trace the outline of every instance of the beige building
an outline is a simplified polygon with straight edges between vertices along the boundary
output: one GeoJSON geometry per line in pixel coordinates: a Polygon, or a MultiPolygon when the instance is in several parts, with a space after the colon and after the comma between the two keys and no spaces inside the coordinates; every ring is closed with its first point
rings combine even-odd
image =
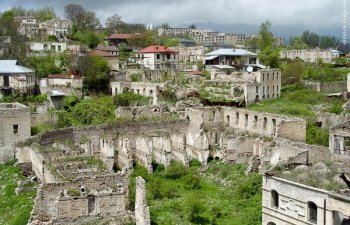
{"type": "Polygon", "coordinates": [[[173,47],[171,48],[178,52],[178,57],[179,61],[190,62],[192,62],[203,61],[204,57],[205,51],[203,46],[194,46],[190,47],[173,47]]]}
{"type": "MultiPolygon", "coordinates": [[[[166,36],[188,36],[193,38],[197,44],[219,44],[240,45],[245,45],[246,41],[252,38],[257,36],[257,35],[230,33],[219,32],[208,30],[199,29],[183,28],[158,28],[158,35],[161,36],[165,35],[166,36]]],[[[281,46],[285,44],[284,38],[275,37],[275,46],[281,46]]]]}
{"type": "Polygon", "coordinates": [[[66,20],[56,19],[57,18],[53,19],[42,22],[39,23],[38,28],[39,29],[45,30],[46,35],[53,35],[57,37],[66,37],[69,32],[70,32],[72,24],[70,20],[66,20]]]}
{"type": "Polygon", "coordinates": [[[333,55],[331,50],[324,50],[317,48],[313,49],[309,49],[295,50],[282,50],[280,53],[280,58],[293,60],[300,59],[306,62],[311,63],[318,63],[318,60],[322,60],[322,62],[327,63],[331,63],[333,59],[333,55]]]}
{"type": "Polygon", "coordinates": [[[143,49],[137,53],[137,63],[144,67],[152,70],[167,69],[175,69],[177,68],[178,60],[178,52],[167,47],[163,46],[150,46],[144,49],[143,49]]]}
{"type": "Polygon", "coordinates": [[[1,89],[0,98],[2,95],[2,93],[6,93],[27,94],[32,94],[34,91],[36,82],[35,77],[34,71],[22,66],[18,65],[17,60],[0,60],[0,91],[1,89]]]}
{"type": "Polygon", "coordinates": [[[17,23],[19,23],[18,34],[23,35],[30,37],[36,33],[36,30],[35,30],[38,26],[38,19],[32,16],[19,16],[14,18],[17,23]]]}
{"type": "Polygon", "coordinates": [[[350,215],[350,196],[345,194],[338,193],[312,187],[273,176],[263,176],[263,194],[262,205],[263,209],[262,220],[262,225],[289,225],[293,224],[304,225],[318,224],[341,225],[345,225],[350,223],[349,217],[350,215]]]}

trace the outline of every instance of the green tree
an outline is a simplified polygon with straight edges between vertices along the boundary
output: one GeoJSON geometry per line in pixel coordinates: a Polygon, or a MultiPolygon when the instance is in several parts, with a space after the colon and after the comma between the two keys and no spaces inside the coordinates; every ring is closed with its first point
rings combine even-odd
{"type": "Polygon", "coordinates": [[[290,40],[290,47],[293,49],[308,49],[309,47],[304,41],[302,38],[302,37],[297,36],[295,37],[291,37],[290,40]]]}
{"type": "Polygon", "coordinates": [[[33,69],[38,77],[40,78],[44,78],[48,76],[50,74],[58,74],[63,72],[63,70],[64,66],[62,66],[56,65],[56,56],[51,54],[46,55],[48,56],[35,56],[35,55],[28,57],[28,61],[29,67],[33,69]]]}
{"type": "Polygon", "coordinates": [[[259,32],[260,37],[259,38],[259,45],[260,49],[265,50],[263,49],[271,48],[273,43],[273,35],[271,31],[270,32],[271,24],[268,20],[266,21],[260,25],[259,32]]]}
{"type": "Polygon", "coordinates": [[[123,22],[121,17],[116,14],[112,16],[107,18],[105,24],[106,28],[111,32],[114,32],[119,31],[119,33],[122,27],[122,25],[126,22],[123,22]]]}
{"type": "Polygon", "coordinates": [[[93,30],[100,26],[100,22],[98,18],[96,16],[94,12],[90,11],[86,11],[81,5],[75,4],[69,4],[64,7],[64,11],[65,17],[73,22],[74,28],[72,30],[74,34],[77,31],[93,30]]]}
{"type": "Polygon", "coordinates": [[[76,66],[76,70],[83,76],[84,76],[83,85],[84,90],[97,93],[108,93],[109,91],[109,79],[110,81],[109,73],[110,69],[107,60],[101,57],[97,56],[84,56],[79,58],[76,66]]]}
{"type": "Polygon", "coordinates": [[[23,65],[27,65],[28,60],[27,57],[28,47],[26,43],[27,39],[24,35],[17,34],[18,23],[16,23],[14,19],[15,15],[15,12],[11,10],[3,12],[0,16],[0,36],[3,36],[0,42],[0,47],[3,51],[0,57],[2,59],[16,59],[23,65]]]}
{"type": "Polygon", "coordinates": [[[73,37],[80,42],[87,45],[91,49],[96,47],[101,41],[102,40],[100,36],[99,35],[92,31],[79,31],[75,33],[73,37]]]}
{"type": "Polygon", "coordinates": [[[46,6],[48,7],[45,7],[34,10],[33,15],[35,17],[39,19],[40,20],[46,21],[47,20],[53,19],[57,17],[56,14],[55,9],[52,7],[46,6]]]}
{"type": "Polygon", "coordinates": [[[155,44],[155,38],[156,34],[152,31],[147,31],[145,32],[140,34],[136,34],[131,36],[128,41],[128,44],[133,47],[137,47],[144,48],[149,46],[153,44],[155,44]]]}
{"type": "Polygon", "coordinates": [[[279,49],[273,46],[273,35],[271,31],[270,32],[271,23],[269,21],[263,22],[260,27],[259,38],[259,46],[260,50],[259,57],[262,62],[267,65],[273,68],[278,68],[280,65],[280,60],[279,49]]]}
{"type": "Polygon", "coordinates": [[[305,30],[307,31],[304,31],[301,37],[304,43],[311,47],[311,48],[315,48],[319,46],[320,38],[316,33],[312,32],[308,31],[310,30],[305,30]]]}

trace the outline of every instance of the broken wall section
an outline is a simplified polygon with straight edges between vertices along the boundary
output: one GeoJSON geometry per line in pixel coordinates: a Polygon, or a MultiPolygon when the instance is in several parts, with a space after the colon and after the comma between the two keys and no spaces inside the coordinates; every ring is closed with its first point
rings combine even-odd
{"type": "Polygon", "coordinates": [[[135,215],[136,225],[149,225],[151,224],[150,220],[150,216],[149,207],[147,206],[146,197],[146,193],[145,180],[141,177],[136,177],[136,190],[135,209],[135,215]]]}

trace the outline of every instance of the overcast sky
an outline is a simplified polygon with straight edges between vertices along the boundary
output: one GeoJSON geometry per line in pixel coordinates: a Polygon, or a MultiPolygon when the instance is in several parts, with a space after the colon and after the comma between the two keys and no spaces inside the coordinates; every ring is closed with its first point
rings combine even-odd
{"type": "Polygon", "coordinates": [[[50,6],[54,7],[59,16],[63,17],[63,6],[69,3],[76,3],[82,5],[86,10],[94,11],[99,18],[102,24],[108,16],[118,14],[126,22],[134,22],[147,24],[152,23],[155,25],[164,23],[168,23],[172,26],[187,26],[194,23],[198,27],[226,32],[247,33],[256,33],[260,24],[265,20],[269,20],[272,24],[272,30],[275,34],[286,37],[290,35],[297,35],[306,29],[320,33],[340,37],[342,36],[342,24],[343,0],[231,0],[80,0],[0,0],[0,12],[15,6],[21,6],[25,8],[34,8],[46,6],[50,6]]]}

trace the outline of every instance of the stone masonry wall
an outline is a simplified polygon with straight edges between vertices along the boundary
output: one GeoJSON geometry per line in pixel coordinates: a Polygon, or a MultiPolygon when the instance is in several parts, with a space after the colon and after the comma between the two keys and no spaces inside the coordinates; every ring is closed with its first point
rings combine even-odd
{"type": "Polygon", "coordinates": [[[136,180],[136,190],[135,209],[135,215],[136,225],[150,225],[150,216],[149,207],[147,206],[146,199],[146,193],[145,180],[141,177],[137,177],[136,180]]]}
{"type": "Polygon", "coordinates": [[[29,108],[19,103],[1,103],[0,106],[0,163],[3,163],[9,160],[14,159],[15,143],[26,139],[31,136],[30,125],[30,115],[29,108]]]}

